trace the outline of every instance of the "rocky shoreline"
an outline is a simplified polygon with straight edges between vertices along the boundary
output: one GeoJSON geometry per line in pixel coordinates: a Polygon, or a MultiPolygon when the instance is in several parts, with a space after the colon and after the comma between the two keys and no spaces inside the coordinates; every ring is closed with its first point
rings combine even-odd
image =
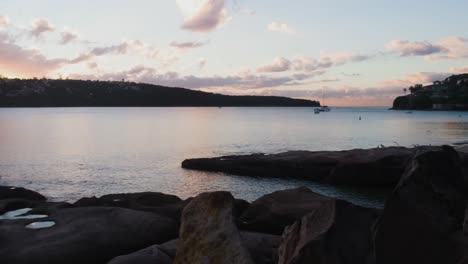
{"type": "MultiPolygon", "coordinates": [[[[270,172],[279,177],[280,172],[291,177],[305,175],[304,171],[319,171],[319,164],[325,165],[322,179],[328,179],[331,171],[343,176],[347,170],[351,177],[365,171],[378,174],[386,168],[393,172],[384,175],[386,185],[395,183],[393,193],[388,197],[383,210],[361,207],[348,202],[320,195],[304,187],[273,192],[250,203],[233,197],[229,192],[202,193],[195,197],[183,200],[176,196],[154,192],[119,194],[82,198],[74,203],[50,202],[41,194],[24,188],[4,186],[0,187],[0,258],[2,263],[16,264],[31,263],[97,263],[121,264],[172,263],[298,263],[429,263],[468,264],[468,181],[464,174],[463,152],[459,152],[448,146],[409,149],[371,150],[367,155],[361,151],[327,154],[328,158],[312,164],[308,158],[292,167],[291,157],[297,157],[297,153],[276,156],[262,161],[262,156],[251,156],[253,163],[238,172],[245,172],[254,170],[266,177],[270,172]],[[351,157],[373,163],[346,163],[351,157]],[[260,170],[260,164],[267,164],[268,169],[260,170]],[[340,163],[330,162],[335,157],[340,163]],[[394,158],[386,159],[388,153],[394,158]],[[277,164],[275,168],[268,167],[272,164],[277,164]],[[50,223],[46,227],[40,223],[50,223]]],[[[231,164],[248,164],[248,157],[242,157],[238,163],[236,158],[231,164]]],[[[359,184],[369,184],[368,177],[364,177],[359,184]]],[[[307,157],[317,157],[308,152],[307,157]]],[[[343,179],[336,176],[331,179],[343,179]]]]}
{"type": "MultiPolygon", "coordinates": [[[[219,172],[231,174],[258,177],[266,177],[291,178],[325,183],[333,185],[364,187],[394,187],[399,181],[405,169],[416,153],[434,148],[433,146],[419,146],[411,148],[401,147],[386,147],[367,149],[356,149],[337,151],[292,151],[275,154],[265,154],[261,153],[248,155],[225,156],[210,158],[203,158],[187,159],[182,162],[182,167],[186,169],[219,172]]],[[[459,154],[463,169],[468,169],[468,145],[462,145],[455,148],[459,154]]]]}

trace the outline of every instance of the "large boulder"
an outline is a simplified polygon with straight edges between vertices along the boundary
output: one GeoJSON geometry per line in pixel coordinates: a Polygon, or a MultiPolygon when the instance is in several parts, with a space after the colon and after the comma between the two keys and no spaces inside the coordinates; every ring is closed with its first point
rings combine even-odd
{"type": "Polygon", "coordinates": [[[44,196],[37,192],[20,187],[8,186],[0,186],[0,200],[7,199],[21,199],[30,200],[41,201],[45,201],[46,199],[44,196]]]}
{"type": "Polygon", "coordinates": [[[281,242],[281,236],[274,235],[261,233],[249,232],[241,232],[241,238],[243,243],[251,255],[253,259],[256,264],[274,264],[278,263],[278,249],[281,242]]]}
{"type": "Polygon", "coordinates": [[[466,205],[466,186],[463,180],[459,156],[453,148],[446,146],[423,150],[417,153],[405,172],[391,196],[387,199],[383,213],[376,226],[375,237],[375,253],[377,263],[455,263],[459,263],[463,256],[466,247],[460,245],[460,240],[466,205]]]}
{"type": "Polygon", "coordinates": [[[286,229],[283,234],[283,240],[279,250],[279,264],[286,264],[328,263],[333,264],[352,264],[357,263],[368,264],[373,263],[373,252],[372,227],[378,216],[379,211],[374,209],[364,208],[340,200],[336,200],[332,203],[328,203],[307,214],[286,229]]]}
{"type": "Polygon", "coordinates": [[[400,147],[384,147],[386,148],[358,149],[339,151],[291,151],[272,155],[257,154],[238,156],[228,156],[212,158],[190,159],[182,161],[182,167],[188,169],[224,172],[239,175],[269,177],[292,178],[319,181],[339,185],[370,186],[393,186],[397,183],[406,166],[416,149],[400,147]]]}
{"type": "Polygon", "coordinates": [[[93,207],[97,206],[114,207],[119,207],[137,210],[153,212],[173,218],[177,219],[179,218],[183,208],[190,200],[183,201],[178,196],[155,192],[142,192],[140,193],[133,193],[111,194],[100,197],[90,197],[82,198],[73,204],[74,207],[93,207]]]}
{"type": "Polygon", "coordinates": [[[58,210],[50,214],[47,218],[18,220],[8,220],[0,222],[0,255],[3,263],[20,264],[32,263],[43,264],[60,264],[64,263],[73,264],[91,263],[102,264],[117,256],[127,254],[146,247],[173,239],[177,236],[177,226],[176,222],[168,218],[152,213],[119,208],[97,207],[90,208],[73,208],[58,210]],[[51,227],[42,229],[33,229],[25,228],[26,225],[35,221],[54,221],[55,225],[51,227]]]}
{"type": "Polygon", "coordinates": [[[305,187],[278,191],[265,195],[256,200],[244,211],[239,220],[241,228],[247,230],[281,235],[285,227],[292,224],[308,213],[324,208],[328,208],[334,203],[334,199],[315,193],[305,187]]]}
{"type": "Polygon", "coordinates": [[[219,263],[232,264],[247,264],[254,263],[248,251],[243,244],[233,216],[234,212],[234,199],[230,193],[226,192],[214,192],[210,193],[203,193],[194,198],[184,209],[182,215],[179,241],[174,264],[184,264],[188,263],[199,264],[210,263],[215,264],[219,263]]]}

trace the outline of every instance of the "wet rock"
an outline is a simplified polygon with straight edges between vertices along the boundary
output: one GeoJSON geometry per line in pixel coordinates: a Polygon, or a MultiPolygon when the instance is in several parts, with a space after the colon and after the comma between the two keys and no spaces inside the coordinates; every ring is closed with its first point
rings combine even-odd
{"type": "Polygon", "coordinates": [[[45,197],[37,192],[20,187],[8,186],[0,186],[0,200],[7,199],[22,199],[40,201],[45,201],[46,199],[45,197]]]}
{"type": "Polygon", "coordinates": [[[175,264],[190,263],[196,264],[209,263],[219,263],[234,264],[253,263],[252,258],[242,243],[240,235],[237,229],[233,215],[234,211],[234,199],[230,193],[226,192],[213,192],[211,193],[203,193],[194,198],[184,209],[182,215],[179,241],[177,249],[177,253],[174,262],[175,264]]]}
{"type": "Polygon", "coordinates": [[[191,159],[182,162],[182,168],[210,171],[216,171],[239,175],[288,178],[295,178],[325,182],[330,184],[360,186],[394,186],[398,181],[406,166],[416,149],[397,147],[385,147],[387,148],[357,149],[342,151],[293,151],[270,155],[258,154],[239,156],[228,156],[213,158],[191,159]]]}
{"type": "Polygon", "coordinates": [[[84,207],[107,206],[127,208],[135,210],[154,212],[163,215],[176,219],[179,218],[182,210],[189,201],[190,200],[183,201],[177,196],[154,192],[143,192],[141,193],[135,193],[113,194],[105,195],[99,198],[95,197],[83,198],[73,204],[74,207],[84,207]]]}
{"type": "Polygon", "coordinates": [[[22,264],[30,263],[45,264],[58,264],[67,263],[72,264],[93,263],[105,263],[114,257],[131,253],[146,247],[173,239],[177,236],[177,226],[176,222],[168,218],[152,213],[119,208],[97,207],[90,208],[73,208],[57,210],[46,218],[41,219],[41,221],[54,221],[55,225],[49,228],[35,230],[24,227],[35,220],[9,221],[3,221],[0,225],[0,254],[3,263],[22,264]]]}
{"type": "Polygon", "coordinates": [[[292,224],[297,220],[301,219],[305,215],[316,210],[321,210],[322,206],[328,208],[334,203],[334,199],[315,193],[305,187],[300,188],[278,191],[263,196],[256,200],[247,208],[239,219],[242,229],[266,233],[281,235],[285,227],[292,224]]]}
{"type": "Polygon", "coordinates": [[[466,206],[466,187],[464,183],[458,154],[452,147],[444,146],[423,151],[417,153],[392,194],[386,202],[384,211],[376,226],[375,237],[375,253],[377,263],[459,263],[463,257],[463,253],[466,249],[456,237],[460,237],[466,206]]]}
{"type": "Polygon", "coordinates": [[[274,235],[261,233],[249,232],[241,232],[241,238],[243,243],[248,250],[251,255],[255,264],[274,264],[278,263],[278,249],[281,242],[281,236],[274,235]]]}
{"type": "Polygon", "coordinates": [[[279,264],[331,263],[336,264],[373,263],[372,227],[378,216],[379,211],[374,209],[364,208],[337,199],[335,202],[325,204],[321,207],[306,215],[292,225],[286,228],[283,234],[283,240],[279,250],[279,264]]]}

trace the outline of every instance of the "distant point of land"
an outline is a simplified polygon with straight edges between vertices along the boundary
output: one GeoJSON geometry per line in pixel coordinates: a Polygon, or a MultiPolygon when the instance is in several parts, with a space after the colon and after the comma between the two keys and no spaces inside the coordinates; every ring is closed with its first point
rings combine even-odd
{"type": "Polygon", "coordinates": [[[409,94],[404,96],[400,96],[395,99],[393,103],[393,109],[398,110],[468,110],[468,73],[465,74],[453,75],[442,81],[435,81],[433,84],[424,86],[420,84],[407,88],[402,89],[404,92],[409,94]]]}
{"type": "Polygon", "coordinates": [[[313,107],[321,106],[318,101],[272,96],[236,96],[217,94],[181,88],[169,87],[149,84],[120,81],[53,80],[49,79],[16,79],[0,78],[0,107],[138,107],[187,107],[191,106],[202,107],[218,107],[222,106],[245,107],[313,107]]]}

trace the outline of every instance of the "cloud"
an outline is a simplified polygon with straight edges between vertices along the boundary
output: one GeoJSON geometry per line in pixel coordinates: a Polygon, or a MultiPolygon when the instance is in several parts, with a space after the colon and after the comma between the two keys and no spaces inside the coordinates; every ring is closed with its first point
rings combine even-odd
{"type": "Polygon", "coordinates": [[[398,53],[401,57],[418,56],[425,56],[425,59],[430,61],[434,60],[449,59],[461,59],[468,58],[468,40],[464,38],[460,37],[449,37],[433,43],[426,41],[422,42],[405,40],[394,40],[386,44],[386,48],[391,51],[398,53]]]}
{"type": "Polygon", "coordinates": [[[257,72],[278,72],[295,71],[310,72],[320,70],[322,70],[352,62],[359,62],[367,60],[374,56],[356,54],[348,53],[336,53],[323,55],[320,58],[316,59],[304,56],[297,57],[293,59],[289,59],[282,57],[275,58],[275,59],[272,63],[261,66],[256,69],[257,72]]]}
{"type": "Polygon", "coordinates": [[[380,87],[393,88],[400,88],[400,89],[415,85],[416,84],[430,84],[438,80],[442,80],[450,76],[452,73],[428,72],[418,72],[420,73],[410,74],[404,77],[399,79],[393,79],[382,81],[379,85],[380,87]]]}
{"type": "Polygon", "coordinates": [[[144,43],[138,40],[132,40],[130,41],[124,41],[118,44],[96,47],[93,48],[88,52],[83,53],[78,56],[70,61],[72,63],[80,63],[86,61],[92,60],[96,57],[107,55],[124,55],[132,51],[140,53],[149,58],[155,58],[159,56],[159,50],[148,46],[144,43]]]}
{"type": "Polygon", "coordinates": [[[59,44],[64,45],[68,44],[78,39],[78,34],[74,32],[70,31],[63,31],[59,34],[61,35],[60,38],[59,44]]]}
{"type": "Polygon", "coordinates": [[[468,58],[468,39],[467,39],[460,37],[450,37],[439,41],[438,44],[444,47],[445,51],[435,55],[427,56],[426,59],[429,60],[453,59],[463,59],[468,58]]]}
{"type": "Polygon", "coordinates": [[[89,62],[87,65],[88,68],[91,69],[96,69],[98,66],[99,65],[95,62],[89,62]]]}
{"type": "Polygon", "coordinates": [[[282,72],[287,71],[291,69],[292,63],[291,61],[283,57],[277,57],[273,62],[273,63],[261,66],[258,69],[257,67],[257,72],[282,72]]]}
{"type": "Polygon", "coordinates": [[[427,42],[414,42],[406,40],[393,40],[386,44],[386,48],[392,51],[399,53],[399,55],[403,57],[412,56],[422,56],[439,53],[447,51],[444,47],[427,42]]]}
{"type": "Polygon", "coordinates": [[[37,19],[32,22],[32,27],[29,32],[32,36],[36,37],[40,37],[43,34],[49,32],[53,32],[55,29],[54,25],[51,24],[48,20],[44,19],[37,19]]]}
{"type": "Polygon", "coordinates": [[[222,87],[237,89],[257,89],[281,86],[292,86],[302,84],[306,80],[322,74],[324,72],[318,72],[306,74],[295,74],[288,76],[281,76],[259,75],[248,73],[242,73],[223,76],[219,75],[200,77],[192,75],[181,75],[176,72],[169,72],[159,73],[155,68],[139,65],[125,71],[99,74],[73,74],[69,76],[70,78],[85,79],[118,80],[124,79],[139,82],[155,84],[176,87],[181,87],[195,89],[199,89],[224,88],[222,87]]]}
{"type": "MultiPolygon", "coordinates": [[[[227,19],[226,0],[205,0],[199,7],[196,12],[188,15],[185,19],[182,25],[183,29],[192,31],[201,32],[208,32],[212,31],[216,29],[224,23],[227,19]]],[[[185,1],[176,1],[181,9],[184,9],[186,4],[185,1]]]]}
{"type": "Polygon", "coordinates": [[[451,73],[460,74],[468,73],[468,67],[464,67],[460,68],[450,68],[450,70],[449,70],[451,73]]]}
{"type": "Polygon", "coordinates": [[[268,31],[273,32],[279,32],[288,34],[292,34],[296,32],[289,26],[289,25],[285,23],[272,22],[268,24],[267,29],[268,31]]]}
{"type": "Polygon", "coordinates": [[[16,44],[12,38],[8,35],[0,33],[0,70],[2,74],[23,77],[31,77],[35,76],[37,77],[46,75],[50,72],[55,70],[67,63],[67,59],[50,59],[46,57],[37,50],[24,48],[16,44]]]}
{"type": "Polygon", "coordinates": [[[8,17],[6,16],[0,16],[0,28],[2,28],[8,26],[10,22],[8,17]]]}
{"type": "Polygon", "coordinates": [[[170,43],[170,46],[179,49],[184,50],[197,48],[202,46],[206,44],[202,42],[178,42],[174,41],[170,43]]]}

